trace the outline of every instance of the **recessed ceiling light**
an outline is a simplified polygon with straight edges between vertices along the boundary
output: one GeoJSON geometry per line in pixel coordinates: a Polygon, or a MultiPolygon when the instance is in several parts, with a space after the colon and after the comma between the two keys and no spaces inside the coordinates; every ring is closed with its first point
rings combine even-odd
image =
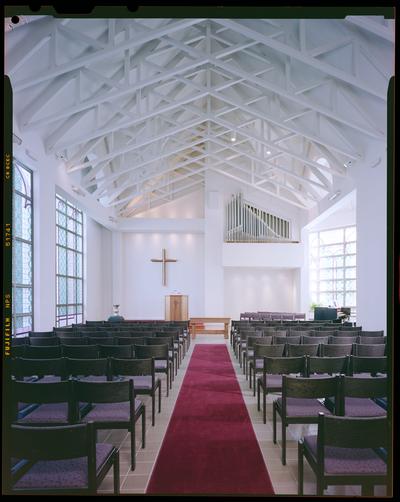
{"type": "Polygon", "coordinates": [[[271,153],[271,152],[269,149],[266,153],[268,154],[266,155],[270,155],[271,153]]]}

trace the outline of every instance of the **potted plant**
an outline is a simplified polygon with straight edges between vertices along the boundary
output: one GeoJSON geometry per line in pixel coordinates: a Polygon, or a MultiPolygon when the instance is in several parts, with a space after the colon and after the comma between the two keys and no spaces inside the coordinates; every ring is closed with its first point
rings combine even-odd
{"type": "Polygon", "coordinates": [[[314,319],[314,311],[315,307],[319,307],[320,305],[319,303],[313,302],[312,302],[309,308],[309,318],[312,319],[310,318],[314,319]]]}

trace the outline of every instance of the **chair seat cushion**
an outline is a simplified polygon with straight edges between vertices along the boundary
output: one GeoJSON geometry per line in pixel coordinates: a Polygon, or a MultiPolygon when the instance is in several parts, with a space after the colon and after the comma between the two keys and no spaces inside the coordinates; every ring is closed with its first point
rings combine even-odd
{"type": "MultiPolygon", "coordinates": [[[[291,397],[286,399],[286,412],[288,417],[313,417],[318,418],[318,413],[321,412],[325,413],[327,416],[331,414],[330,410],[321,403],[317,399],[311,398],[293,398],[291,397]]],[[[278,398],[277,401],[278,409],[282,410],[282,398],[278,398]]]]}
{"type": "MultiPolygon", "coordinates": [[[[334,475],[345,474],[352,475],[357,474],[376,475],[385,475],[387,471],[387,466],[383,459],[372,449],[366,448],[344,448],[325,446],[325,473],[334,475]]],[[[317,454],[317,436],[304,436],[304,443],[305,446],[316,460],[317,454]]]]}
{"type": "Polygon", "coordinates": [[[152,379],[151,375],[144,375],[142,376],[133,376],[129,377],[129,379],[133,380],[135,391],[142,390],[151,390],[152,388],[152,379]]]}
{"type": "MultiPolygon", "coordinates": [[[[88,486],[87,457],[78,457],[80,458],[51,461],[40,461],[34,464],[32,468],[17,481],[14,486],[15,489],[54,488],[84,488],[88,486]]],[[[100,443],[96,445],[96,466],[98,472],[112,451],[113,445],[100,443]]]]}
{"type": "Polygon", "coordinates": [[[345,397],[345,416],[363,417],[386,416],[387,413],[385,409],[384,409],[371,399],[363,398],[345,397]]]}
{"type": "MultiPolygon", "coordinates": [[[[91,421],[98,422],[128,422],[130,419],[130,413],[129,402],[123,402],[121,403],[107,403],[95,404],[92,410],[83,417],[81,421],[87,422],[91,421]]],[[[135,412],[142,406],[142,401],[135,399],[135,412]]]]}
{"type": "Polygon", "coordinates": [[[24,417],[18,420],[18,424],[39,423],[43,424],[46,423],[64,424],[68,423],[68,403],[50,403],[48,404],[43,404],[34,409],[31,413],[28,414],[24,417]]]}
{"type": "Polygon", "coordinates": [[[166,370],[167,368],[167,361],[165,360],[155,360],[155,367],[156,371],[159,370],[166,370]]]}
{"type": "MultiPolygon", "coordinates": [[[[282,375],[278,374],[267,374],[266,382],[267,384],[267,388],[277,388],[281,389],[282,387],[282,375]]],[[[259,379],[261,381],[261,385],[263,385],[263,377],[258,377],[258,381],[259,379]]]]}
{"type": "Polygon", "coordinates": [[[248,350],[244,352],[246,353],[248,358],[253,357],[254,353],[254,350],[252,349],[246,349],[248,350]]]}

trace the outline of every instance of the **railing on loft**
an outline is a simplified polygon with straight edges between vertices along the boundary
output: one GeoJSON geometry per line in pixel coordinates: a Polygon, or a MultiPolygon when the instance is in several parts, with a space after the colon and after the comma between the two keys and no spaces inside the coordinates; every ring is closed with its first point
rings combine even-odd
{"type": "Polygon", "coordinates": [[[291,238],[291,226],[289,221],[258,208],[243,199],[242,194],[241,193],[232,196],[225,209],[225,242],[294,242],[291,238]]]}

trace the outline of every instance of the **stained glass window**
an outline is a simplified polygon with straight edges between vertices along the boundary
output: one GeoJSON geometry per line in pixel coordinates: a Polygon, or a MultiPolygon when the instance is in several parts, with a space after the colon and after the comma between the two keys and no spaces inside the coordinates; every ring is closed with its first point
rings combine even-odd
{"type": "Polygon", "coordinates": [[[57,278],[56,283],[56,326],[64,326],[83,322],[83,251],[82,247],[83,235],[83,214],[75,205],[57,193],[56,198],[56,224],[57,228],[56,235],[57,278]]]}
{"type": "Polygon", "coordinates": [[[12,242],[13,246],[12,261],[12,331],[14,335],[24,334],[33,329],[33,233],[32,226],[33,216],[32,205],[33,201],[32,194],[32,171],[15,159],[13,162],[13,220],[12,225],[13,231],[12,242]]]}
{"type": "Polygon", "coordinates": [[[310,272],[310,290],[311,302],[321,306],[346,307],[351,307],[351,320],[356,321],[356,226],[341,228],[310,233],[309,238],[309,244],[310,254],[309,258],[310,272]]]}

